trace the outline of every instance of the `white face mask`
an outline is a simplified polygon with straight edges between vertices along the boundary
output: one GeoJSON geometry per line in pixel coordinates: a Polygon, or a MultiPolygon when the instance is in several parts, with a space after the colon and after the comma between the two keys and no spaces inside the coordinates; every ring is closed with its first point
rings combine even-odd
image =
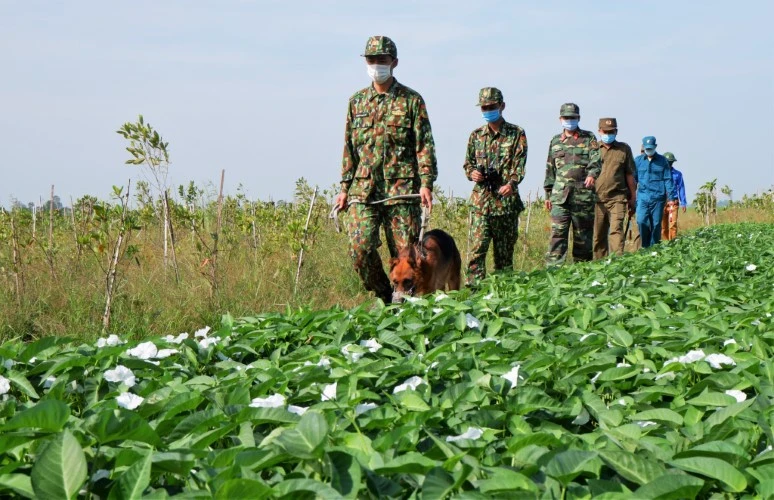
{"type": "Polygon", "coordinates": [[[368,74],[371,79],[377,84],[381,84],[385,82],[390,78],[391,74],[391,65],[369,64],[367,67],[368,74]]]}

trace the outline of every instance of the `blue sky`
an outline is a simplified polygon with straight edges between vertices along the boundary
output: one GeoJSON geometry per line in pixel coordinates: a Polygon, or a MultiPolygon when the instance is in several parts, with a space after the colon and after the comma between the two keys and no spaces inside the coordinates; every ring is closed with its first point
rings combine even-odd
{"type": "Polygon", "coordinates": [[[140,179],[137,167],[124,165],[126,143],[114,130],[141,114],[170,142],[170,185],[218,183],[221,168],[226,168],[226,190],[233,195],[240,183],[250,198],[288,199],[299,176],[324,189],[338,182],[347,98],[369,82],[361,55],[367,36],[382,33],[396,40],[400,61],[394,76],[424,96],[436,140],[440,188],[466,197],[472,187],[461,171],[468,134],[483,122],[475,103],[481,86],[497,86],[505,93],[505,119],[525,128],[529,145],[527,173],[521,188],[524,197],[542,187],[548,142],[559,130],[558,107],[568,100],[580,104],[582,128],[596,132],[599,116],[618,117],[619,138],[638,150],[642,136],[656,135],[660,152],[674,151],[691,200],[699,185],[713,178],[733,189],[735,198],[774,186],[774,157],[769,150],[774,112],[774,36],[769,24],[774,17],[774,1],[721,2],[612,2],[302,1],[196,1],[72,2],[0,0],[0,140],[2,173],[0,204],[8,207],[13,197],[25,202],[47,197],[52,183],[65,204],[87,193],[107,199],[113,186],[140,179]]]}

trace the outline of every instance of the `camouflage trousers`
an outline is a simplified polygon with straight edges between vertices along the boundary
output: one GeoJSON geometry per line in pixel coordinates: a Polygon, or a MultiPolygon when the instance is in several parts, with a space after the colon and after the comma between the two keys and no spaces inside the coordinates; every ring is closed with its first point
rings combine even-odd
{"type": "Polygon", "coordinates": [[[622,255],[624,250],[624,223],[627,210],[627,202],[625,196],[617,196],[613,198],[605,201],[598,201],[595,205],[593,247],[593,257],[595,260],[605,258],[611,250],[615,255],[622,255]]]}
{"type": "Polygon", "coordinates": [[[378,230],[383,226],[390,257],[396,257],[399,249],[407,245],[416,243],[420,231],[421,209],[419,204],[372,205],[358,203],[349,205],[347,227],[350,240],[350,255],[353,259],[354,267],[367,291],[372,291],[386,302],[391,302],[392,288],[377,249],[382,245],[378,230]]]}
{"type": "Polygon", "coordinates": [[[495,215],[487,215],[475,210],[471,212],[471,224],[469,234],[470,247],[469,254],[469,261],[467,271],[467,284],[472,285],[478,280],[483,279],[486,274],[486,257],[490,244],[493,243],[494,271],[507,270],[513,269],[513,259],[514,247],[518,237],[518,213],[495,215]]]}
{"type": "Polygon", "coordinates": [[[643,197],[637,199],[637,222],[641,237],[641,244],[642,248],[647,248],[660,242],[661,238],[661,226],[665,203],[665,199],[647,199],[643,197]]]}
{"type": "Polygon", "coordinates": [[[592,260],[592,251],[595,202],[590,201],[571,199],[561,205],[553,204],[550,214],[551,218],[551,234],[548,252],[546,256],[546,265],[551,266],[564,264],[568,247],[570,225],[572,225],[573,242],[572,255],[574,262],[588,261],[592,260]]]}

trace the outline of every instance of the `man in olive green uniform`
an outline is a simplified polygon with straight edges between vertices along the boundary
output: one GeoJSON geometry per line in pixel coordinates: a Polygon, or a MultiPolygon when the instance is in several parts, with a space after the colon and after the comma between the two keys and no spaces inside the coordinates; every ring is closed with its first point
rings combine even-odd
{"type": "Polygon", "coordinates": [[[573,244],[572,255],[575,262],[591,260],[594,219],[594,209],[596,197],[593,187],[601,169],[598,144],[592,132],[581,130],[578,125],[580,119],[579,108],[575,103],[565,103],[560,108],[560,121],[563,131],[552,138],[549,148],[544,185],[546,196],[545,205],[551,216],[552,229],[546,261],[548,266],[560,265],[564,262],[567,250],[570,224],[573,228],[573,244]]]}
{"type": "Polygon", "coordinates": [[[487,87],[480,90],[478,104],[486,123],[472,132],[469,139],[463,168],[468,179],[475,182],[470,201],[472,221],[469,236],[471,243],[467,276],[467,282],[469,286],[486,276],[486,256],[490,243],[493,242],[494,262],[495,271],[512,269],[514,248],[518,235],[518,214],[524,208],[518,192],[518,185],[523,180],[527,155],[527,140],[524,130],[519,126],[506,122],[502,116],[505,105],[501,91],[493,87],[487,87]]]}
{"type": "Polygon", "coordinates": [[[399,83],[392,74],[398,63],[396,44],[387,36],[373,36],[368,39],[364,54],[368,75],[374,81],[371,85],[355,93],[349,100],[341,174],[341,190],[334,203],[340,209],[348,208],[349,220],[350,252],[355,268],[367,290],[372,291],[386,302],[391,302],[392,289],[378,252],[380,244],[379,229],[383,225],[390,256],[397,256],[398,248],[416,243],[420,227],[421,204],[431,209],[433,184],[437,176],[437,164],[431,128],[424,100],[417,92],[399,83]],[[385,199],[389,200],[379,204],[370,203],[385,199]]]}
{"type": "Polygon", "coordinates": [[[627,211],[627,205],[633,209],[636,205],[636,188],[633,175],[634,163],[632,151],[628,144],[616,140],[618,121],[614,118],[601,118],[599,122],[600,144],[600,156],[602,163],[601,173],[595,184],[595,188],[598,200],[595,206],[595,217],[593,247],[594,260],[606,257],[610,250],[618,255],[623,254],[625,238],[624,232],[624,221],[627,211]]]}

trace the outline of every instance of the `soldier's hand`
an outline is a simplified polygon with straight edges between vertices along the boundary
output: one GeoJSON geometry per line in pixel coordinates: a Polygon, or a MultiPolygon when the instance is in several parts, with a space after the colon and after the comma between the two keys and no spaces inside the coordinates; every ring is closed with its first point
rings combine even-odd
{"type": "Polygon", "coordinates": [[[684,214],[685,213],[687,209],[687,207],[686,206],[682,206],[682,210],[684,214]]]}
{"type": "Polygon", "coordinates": [[[471,178],[474,182],[479,183],[477,182],[482,182],[485,178],[483,174],[477,170],[473,170],[471,174],[471,178]]]}
{"type": "Polygon", "coordinates": [[[628,202],[628,206],[629,212],[634,212],[634,211],[636,207],[636,195],[630,198],[628,202]]]}
{"type": "Polygon", "coordinates": [[[501,196],[506,197],[512,195],[514,191],[510,183],[507,183],[499,188],[498,192],[501,196]]]}
{"type": "Polygon", "coordinates": [[[432,192],[429,188],[423,187],[420,190],[421,204],[429,209],[427,210],[432,212],[432,192]]]}
{"type": "Polygon", "coordinates": [[[336,198],[333,205],[339,208],[339,210],[345,210],[347,207],[347,199],[348,197],[347,193],[341,192],[336,198]]]}
{"type": "Polygon", "coordinates": [[[595,179],[591,176],[589,176],[585,179],[584,186],[587,188],[593,187],[595,183],[595,179]]]}
{"type": "Polygon", "coordinates": [[[552,204],[550,200],[548,199],[546,199],[544,203],[546,210],[549,210],[549,212],[552,208],[552,204]]]}

